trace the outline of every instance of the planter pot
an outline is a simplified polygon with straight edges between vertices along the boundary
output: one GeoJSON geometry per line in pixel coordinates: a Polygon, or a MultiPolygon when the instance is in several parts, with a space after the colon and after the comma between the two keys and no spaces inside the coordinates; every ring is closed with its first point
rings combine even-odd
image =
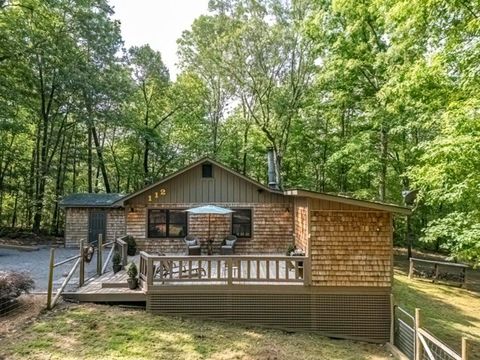
{"type": "Polygon", "coordinates": [[[129,288],[129,289],[133,290],[137,288],[138,286],[138,279],[136,278],[131,278],[127,279],[128,284],[129,288]]]}
{"type": "Polygon", "coordinates": [[[113,272],[116,273],[122,270],[122,265],[120,264],[118,265],[113,265],[113,272]]]}

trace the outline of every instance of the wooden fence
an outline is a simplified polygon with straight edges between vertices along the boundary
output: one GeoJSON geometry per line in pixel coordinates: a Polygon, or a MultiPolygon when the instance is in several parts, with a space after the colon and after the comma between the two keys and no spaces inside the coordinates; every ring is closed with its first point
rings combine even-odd
{"type": "MultiPolygon", "coordinates": [[[[84,285],[85,281],[85,267],[86,263],[85,254],[88,247],[85,246],[85,240],[81,239],[79,245],[79,253],[76,255],[62,261],[55,263],[55,248],[50,248],[49,275],[47,293],[47,309],[52,309],[65,289],[67,285],[72,278],[78,268],[78,286],[80,287],[84,285]],[[53,295],[53,281],[55,268],[70,262],[74,262],[73,265],[68,274],[54,296],[53,295]]],[[[94,244],[90,244],[90,246],[94,246],[92,250],[97,252],[96,261],[97,277],[103,274],[107,271],[107,267],[113,255],[114,251],[119,251],[121,255],[122,260],[121,264],[125,266],[127,263],[127,244],[124,240],[124,237],[118,239],[114,235],[114,240],[103,244],[102,234],[99,234],[98,239],[94,244]],[[103,262],[103,250],[110,246],[111,247],[105,262],[103,262]]]]}

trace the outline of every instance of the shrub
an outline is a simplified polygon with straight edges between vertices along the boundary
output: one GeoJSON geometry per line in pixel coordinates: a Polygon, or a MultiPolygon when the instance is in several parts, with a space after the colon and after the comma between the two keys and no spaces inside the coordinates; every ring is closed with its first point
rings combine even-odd
{"type": "Polygon", "coordinates": [[[121,260],[122,260],[121,254],[117,251],[115,251],[112,258],[112,265],[114,266],[118,265],[117,266],[121,264],[121,260]]]}
{"type": "Polygon", "coordinates": [[[10,300],[14,299],[18,297],[23,293],[27,293],[34,288],[34,282],[32,278],[27,274],[18,272],[10,272],[0,271],[0,301],[10,300]]]}
{"type": "Polygon", "coordinates": [[[136,278],[138,274],[138,272],[136,264],[132,261],[127,265],[127,269],[126,269],[128,277],[132,279],[136,278]]]}
{"type": "Polygon", "coordinates": [[[129,235],[125,237],[124,240],[127,244],[127,254],[130,256],[134,256],[136,252],[137,246],[135,239],[130,235],[129,235]]]}

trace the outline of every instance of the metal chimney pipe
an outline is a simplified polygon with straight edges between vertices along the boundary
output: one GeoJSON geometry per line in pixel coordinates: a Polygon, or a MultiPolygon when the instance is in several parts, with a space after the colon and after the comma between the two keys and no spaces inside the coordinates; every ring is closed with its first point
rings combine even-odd
{"type": "Polygon", "coordinates": [[[276,168],[275,161],[275,156],[274,149],[272,148],[268,148],[267,150],[267,154],[268,174],[268,186],[273,189],[278,190],[278,185],[276,179],[276,175],[275,166],[276,168]]]}

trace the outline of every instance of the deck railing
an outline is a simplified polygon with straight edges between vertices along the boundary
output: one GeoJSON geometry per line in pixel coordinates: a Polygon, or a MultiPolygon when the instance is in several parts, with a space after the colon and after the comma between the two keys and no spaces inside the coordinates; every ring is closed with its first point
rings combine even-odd
{"type": "Polygon", "coordinates": [[[170,256],[156,255],[140,252],[139,276],[141,285],[145,291],[156,287],[168,285],[253,285],[257,284],[286,285],[308,285],[310,281],[309,261],[308,257],[298,256],[242,255],[188,256],[180,256],[174,255],[170,256]]]}

